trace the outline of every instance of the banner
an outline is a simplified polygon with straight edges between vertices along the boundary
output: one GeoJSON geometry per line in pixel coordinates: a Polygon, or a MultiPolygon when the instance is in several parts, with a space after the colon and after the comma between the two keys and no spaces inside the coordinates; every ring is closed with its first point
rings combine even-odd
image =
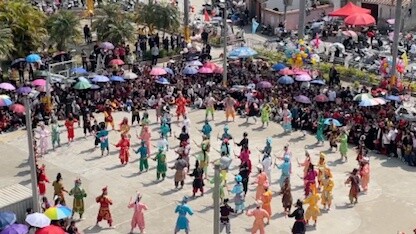
{"type": "Polygon", "coordinates": [[[259,25],[259,24],[255,19],[254,17],[252,20],[252,34],[255,34],[257,29],[259,25]]]}

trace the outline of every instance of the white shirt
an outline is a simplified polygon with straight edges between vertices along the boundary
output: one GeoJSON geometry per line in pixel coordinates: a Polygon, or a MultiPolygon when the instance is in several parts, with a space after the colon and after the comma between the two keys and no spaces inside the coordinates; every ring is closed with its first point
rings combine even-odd
{"type": "Polygon", "coordinates": [[[272,161],[271,157],[269,157],[271,156],[267,157],[262,161],[263,171],[266,172],[266,173],[271,171],[272,161]]]}
{"type": "Polygon", "coordinates": [[[336,98],[336,92],[332,90],[329,90],[328,93],[328,97],[329,101],[334,102],[336,98]]]}
{"type": "Polygon", "coordinates": [[[183,120],[183,127],[187,128],[186,129],[186,133],[190,134],[189,133],[190,125],[191,123],[189,118],[187,118],[183,120]]]}
{"type": "Polygon", "coordinates": [[[168,141],[165,139],[160,139],[157,141],[157,145],[158,149],[163,149],[163,151],[167,151],[168,147],[168,141]]]}

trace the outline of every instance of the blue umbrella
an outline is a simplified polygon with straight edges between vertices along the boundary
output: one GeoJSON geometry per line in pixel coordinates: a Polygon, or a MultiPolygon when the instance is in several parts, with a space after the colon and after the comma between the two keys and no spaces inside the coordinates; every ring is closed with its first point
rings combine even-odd
{"type": "Polygon", "coordinates": [[[168,85],[171,83],[165,78],[161,77],[155,81],[156,83],[164,85],[168,85]]]}
{"type": "Polygon", "coordinates": [[[196,68],[192,67],[188,67],[190,66],[186,67],[185,67],[183,71],[183,74],[188,75],[193,75],[198,73],[198,70],[196,68]]]}
{"type": "Polygon", "coordinates": [[[246,58],[252,57],[258,54],[257,53],[255,50],[254,50],[248,47],[238,47],[240,48],[233,49],[228,55],[229,57],[246,58]]]}
{"type": "Polygon", "coordinates": [[[111,80],[107,77],[102,75],[97,75],[93,77],[92,81],[98,83],[103,83],[108,82],[111,80]]]}
{"type": "Polygon", "coordinates": [[[400,102],[401,100],[400,96],[393,95],[389,95],[385,97],[385,99],[393,101],[400,102]]]}
{"type": "Polygon", "coordinates": [[[283,69],[287,67],[285,65],[281,63],[276,63],[278,64],[274,64],[272,67],[273,70],[278,71],[282,70],[283,69]]]}
{"type": "Polygon", "coordinates": [[[123,78],[119,76],[113,76],[109,79],[112,81],[119,82],[125,82],[124,78],[123,78]]]}
{"type": "Polygon", "coordinates": [[[100,89],[100,86],[94,84],[89,88],[92,89],[100,89]]]}
{"type": "Polygon", "coordinates": [[[332,118],[328,118],[324,120],[324,124],[327,125],[331,125],[333,122],[335,125],[335,126],[339,127],[343,125],[337,120],[332,118]]]}
{"type": "Polygon", "coordinates": [[[26,57],[26,62],[33,63],[41,61],[41,57],[37,54],[31,54],[26,57]]]}
{"type": "Polygon", "coordinates": [[[292,77],[288,76],[283,76],[278,79],[278,83],[287,85],[292,84],[294,83],[294,79],[292,77]]]}
{"type": "Polygon", "coordinates": [[[85,69],[81,67],[76,67],[78,68],[74,68],[70,70],[72,72],[70,73],[80,74],[84,74],[88,73],[85,69]]]}
{"type": "Polygon", "coordinates": [[[324,85],[327,83],[323,80],[315,79],[317,80],[314,80],[310,81],[310,84],[320,85],[324,85]]]}
{"type": "Polygon", "coordinates": [[[0,212],[0,230],[3,229],[7,226],[14,224],[16,221],[16,215],[14,213],[8,212],[0,212]]]}
{"type": "Polygon", "coordinates": [[[174,75],[174,73],[172,69],[166,67],[166,68],[163,69],[169,74],[174,75]]]}

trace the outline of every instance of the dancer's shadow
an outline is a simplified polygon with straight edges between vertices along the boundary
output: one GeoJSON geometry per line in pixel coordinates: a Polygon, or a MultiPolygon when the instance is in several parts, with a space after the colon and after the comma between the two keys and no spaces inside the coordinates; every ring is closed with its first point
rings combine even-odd
{"type": "Polygon", "coordinates": [[[328,165],[331,166],[336,166],[340,164],[342,164],[345,162],[341,159],[336,159],[338,160],[330,161],[329,160],[328,165]]]}
{"type": "Polygon", "coordinates": [[[162,181],[160,180],[156,181],[152,181],[147,183],[143,182],[141,183],[143,187],[148,187],[156,185],[162,181]]]}
{"type": "Polygon", "coordinates": [[[112,166],[113,167],[105,168],[105,170],[109,171],[124,167],[124,165],[119,164],[112,166]]]}
{"type": "Polygon", "coordinates": [[[256,128],[251,129],[254,131],[262,131],[266,129],[267,128],[262,127],[264,126],[260,126],[256,128]]]}
{"type": "Polygon", "coordinates": [[[276,219],[280,218],[285,217],[285,213],[283,212],[277,212],[279,213],[275,213],[271,218],[272,219],[276,219]]]}
{"type": "Polygon", "coordinates": [[[103,156],[99,155],[101,156],[96,156],[91,158],[87,158],[83,160],[89,162],[90,161],[94,161],[102,158],[105,156],[103,156]]]}
{"type": "Polygon", "coordinates": [[[230,122],[225,120],[217,123],[215,123],[215,127],[216,126],[224,125],[229,123],[230,122]]]}
{"type": "Polygon", "coordinates": [[[119,154],[119,151],[117,150],[113,151],[111,151],[110,150],[109,155],[114,155],[119,154]]]}
{"type": "Polygon", "coordinates": [[[99,233],[104,229],[99,226],[95,225],[96,226],[91,226],[87,228],[86,228],[82,231],[86,234],[93,233],[99,233]]]}
{"type": "Polygon", "coordinates": [[[254,123],[246,122],[244,122],[240,124],[239,123],[238,127],[247,127],[251,125],[254,125],[254,123]]]}
{"type": "Polygon", "coordinates": [[[162,196],[167,196],[178,192],[182,189],[170,189],[172,190],[168,190],[161,193],[158,194],[162,196]]]}
{"type": "Polygon", "coordinates": [[[317,230],[316,226],[312,225],[306,225],[306,231],[312,231],[317,230]]]}
{"type": "Polygon", "coordinates": [[[272,138],[280,138],[288,135],[289,134],[285,132],[281,132],[283,133],[273,135],[272,138]]]}
{"type": "Polygon", "coordinates": [[[90,149],[84,150],[79,153],[80,154],[88,154],[93,152],[97,149],[96,148],[92,148],[90,149]]]}
{"type": "Polygon", "coordinates": [[[16,174],[15,177],[22,177],[27,175],[30,174],[31,171],[29,170],[23,170],[25,171],[21,171],[16,174]]]}
{"type": "Polygon", "coordinates": [[[208,212],[208,211],[213,209],[215,207],[211,206],[203,206],[205,207],[197,212],[201,213],[205,213],[208,212]]]}
{"type": "Polygon", "coordinates": [[[127,175],[120,175],[124,178],[131,178],[139,176],[141,174],[138,172],[133,173],[132,174],[125,176],[127,175]]]}
{"type": "Polygon", "coordinates": [[[28,166],[29,165],[29,161],[25,161],[23,162],[16,167],[17,168],[23,168],[28,166]]]}
{"type": "Polygon", "coordinates": [[[350,209],[354,207],[355,206],[349,203],[345,203],[344,205],[335,205],[335,209],[339,210],[350,209]]]}

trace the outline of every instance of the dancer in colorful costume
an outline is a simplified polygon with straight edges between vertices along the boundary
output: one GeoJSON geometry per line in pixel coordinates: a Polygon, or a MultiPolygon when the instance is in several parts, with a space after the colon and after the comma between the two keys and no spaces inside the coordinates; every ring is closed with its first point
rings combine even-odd
{"type": "Polygon", "coordinates": [[[139,154],[139,173],[142,173],[143,170],[146,170],[147,173],[149,167],[148,162],[148,158],[150,157],[148,148],[147,147],[145,141],[143,141],[142,140],[141,145],[135,152],[137,154],[139,154]]]}
{"type": "Polygon", "coordinates": [[[262,151],[259,152],[263,153],[263,158],[261,162],[262,166],[263,166],[263,170],[267,175],[267,177],[270,184],[271,178],[271,172],[273,161],[272,163],[271,154],[272,149],[271,144],[271,139],[269,136],[266,141],[266,145],[262,151]]]}
{"type": "Polygon", "coordinates": [[[230,214],[235,212],[228,204],[229,199],[224,199],[223,204],[220,208],[220,212],[221,216],[220,217],[220,232],[221,234],[225,227],[226,230],[226,233],[229,234],[231,233],[231,229],[229,216],[230,214]]]}
{"type": "Polygon", "coordinates": [[[180,188],[182,189],[184,185],[184,181],[186,177],[187,170],[186,169],[188,166],[188,164],[184,158],[180,155],[177,159],[172,167],[169,168],[174,169],[176,170],[174,178],[174,184],[176,189],[178,189],[178,188],[179,183],[181,187],[180,188]]]}
{"type": "Polygon", "coordinates": [[[204,124],[201,131],[203,134],[204,135],[208,137],[209,139],[211,136],[212,128],[208,121],[209,120],[205,120],[204,124]]]}
{"type": "Polygon", "coordinates": [[[111,125],[113,131],[115,129],[114,120],[112,114],[112,109],[111,107],[107,107],[104,112],[104,116],[105,128],[107,129],[109,124],[110,125],[111,125]]]}
{"type": "Polygon", "coordinates": [[[39,137],[40,155],[41,156],[45,155],[47,153],[48,145],[48,137],[50,134],[49,130],[48,130],[43,122],[42,122],[38,125],[40,125],[40,129],[35,130],[39,137]]]}
{"type": "Polygon", "coordinates": [[[283,119],[282,126],[284,130],[285,133],[291,133],[292,131],[292,123],[291,125],[292,120],[292,116],[291,112],[288,108],[284,108],[283,113],[283,119]]]}
{"type": "Polygon", "coordinates": [[[345,182],[345,184],[350,184],[349,198],[351,206],[352,205],[358,203],[358,195],[360,191],[360,179],[358,175],[358,169],[354,168],[348,179],[345,182]]]}
{"type": "Polygon", "coordinates": [[[369,159],[366,155],[365,158],[364,156],[360,162],[360,172],[359,172],[361,179],[361,186],[363,190],[363,192],[367,192],[368,188],[368,186],[370,178],[370,170],[369,159]]]}
{"type": "Polygon", "coordinates": [[[320,152],[319,157],[319,161],[317,165],[318,173],[318,191],[321,191],[322,184],[322,180],[323,180],[325,175],[325,171],[327,167],[326,162],[326,155],[324,153],[320,152]]]}
{"type": "Polygon", "coordinates": [[[99,212],[98,212],[96,225],[103,220],[107,221],[110,227],[112,227],[113,220],[112,217],[110,210],[110,205],[113,205],[112,201],[108,196],[108,187],[104,187],[102,190],[102,194],[96,198],[96,202],[100,204],[99,212]]]}
{"type": "Polygon", "coordinates": [[[151,153],[151,149],[150,145],[151,139],[151,133],[148,126],[144,126],[143,129],[143,131],[141,131],[141,135],[137,135],[136,133],[137,138],[144,142],[146,147],[148,151],[148,155],[152,154],[151,153]]]}
{"type": "Polygon", "coordinates": [[[291,167],[290,158],[287,156],[285,156],[284,159],[284,163],[283,163],[279,165],[275,163],[275,166],[279,169],[281,170],[281,175],[279,179],[279,184],[282,190],[285,181],[286,179],[290,179],[290,171],[291,167]]]}
{"type": "Polygon", "coordinates": [[[54,150],[56,144],[59,148],[60,146],[60,137],[61,131],[60,127],[61,127],[55,119],[54,118],[51,122],[51,127],[52,133],[51,131],[52,146],[54,150]]]}
{"type": "Polygon", "coordinates": [[[128,122],[128,118],[126,117],[125,116],[119,126],[120,128],[120,130],[119,130],[121,134],[124,134],[129,137],[130,126],[129,126],[128,122]]]}
{"type": "Polygon", "coordinates": [[[244,196],[246,195],[248,190],[248,186],[250,174],[252,170],[252,166],[250,158],[246,158],[248,159],[246,161],[242,161],[240,165],[239,166],[239,174],[242,178],[242,183],[244,192],[244,196]]]}
{"type": "Polygon", "coordinates": [[[209,154],[208,154],[210,150],[210,142],[209,138],[205,135],[203,135],[203,140],[200,146],[194,140],[195,145],[201,148],[201,152],[197,158],[197,160],[199,163],[199,167],[203,169],[205,179],[208,179],[207,171],[209,163],[209,154]]]}
{"type": "Polygon", "coordinates": [[[121,164],[126,166],[129,161],[129,159],[130,151],[129,153],[130,145],[130,141],[126,135],[125,134],[121,134],[121,138],[119,142],[113,146],[120,148],[119,156],[121,164]]]}
{"type": "Polygon", "coordinates": [[[144,211],[148,210],[148,206],[141,202],[142,196],[139,192],[137,195],[134,201],[130,197],[130,201],[128,207],[134,209],[134,211],[131,222],[131,228],[130,233],[134,233],[133,232],[136,227],[139,228],[141,234],[145,234],[145,226],[144,211]]]}
{"type": "Polygon", "coordinates": [[[203,176],[204,172],[203,168],[201,167],[198,160],[196,160],[195,167],[195,168],[191,174],[188,175],[194,177],[193,184],[193,197],[195,197],[195,196],[198,191],[198,189],[201,193],[201,197],[202,196],[204,195],[204,180],[203,176]]]}
{"type": "Polygon", "coordinates": [[[156,169],[157,180],[159,180],[161,176],[163,181],[164,180],[166,176],[167,166],[166,160],[166,156],[164,152],[164,148],[161,147],[157,150],[159,150],[155,158],[152,159],[155,161],[157,160],[157,164],[156,169]]]}
{"type": "Polygon", "coordinates": [[[266,184],[266,185],[268,184],[268,180],[267,175],[263,170],[262,167],[263,169],[262,165],[258,165],[257,168],[259,173],[258,175],[255,183],[257,183],[256,196],[256,200],[260,200],[262,195],[265,191],[264,185],[266,184]]]}
{"type": "Polygon", "coordinates": [[[96,138],[98,138],[100,142],[101,156],[105,155],[104,154],[104,151],[107,150],[107,156],[109,153],[109,144],[108,135],[109,133],[105,126],[105,123],[102,122],[98,125],[100,125],[100,129],[96,136],[96,138]]]}
{"type": "Polygon", "coordinates": [[[74,125],[77,121],[78,122],[72,115],[73,114],[69,114],[68,117],[69,118],[65,121],[65,125],[67,129],[67,132],[68,144],[73,141],[75,136],[74,129],[74,125]]]}
{"type": "Polygon", "coordinates": [[[189,234],[190,230],[190,227],[188,218],[186,216],[188,215],[186,214],[193,215],[193,212],[190,206],[187,205],[189,198],[186,196],[182,199],[181,204],[177,205],[176,210],[175,208],[175,213],[178,213],[178,217],[176,223],[175,230],[175,234],[182,230],[184,230],[186,234],[189,234]]]}
{"type": "Polygon", "coordinates": [[[261,113],[262,129],[266,123],[267,128],[269,125],[270,118],[271,108],[269,103],[265,103],[262,107],[261,109],[261,113]]]}
{"type": "Polygon", "coordinates": [[[316,183],[317,173],[314,169],[314,165],[312,164],[310,164],[307,172],[305,177],[303,178],[304,180],[304,185],[305,197],[309,196],[309,195],[311,192],[311,188],[316,187],[316,183]]]}
{"type": "Polygon", "coordinates": [[[261,208],[262,204],[262,203],[259,199],[256,203],[256,209],[251,210],[247,210],[246,213],[247,216],[252,216],[255,218],[251,231],[252,234],[256,234],[259,230],[260,234],[265,234],[265,226],[264,219],[267,219],[267,223],[269,223],[270,219],[270,217],[266,210],[265,210],[261,208]]]}
{"type": "Polygon", "coordinates": [[[52,185],[54,188],[54,196],[56,196],[59,200],[61,205],[66,205],[64,194],[69,192],[64,188],[62,181],[63,178],[62,177],[61,173],[58,173],[56,179],[52,184],[52,185]]]}
{"type": "Polygon", "coordinates": [[[295,206],[296,208],[296,210],[292,213],[287,216],[291,218],[293,217],[295,218],[295,222],[292,228],[292,234],[305,234],[306,231],[305,220],[304,216],[305,212],[303,208],[303,203],[302,201],[298,199],[295,206]]]}
{"type": "Polygon", "coordinates": [[[306,223],[309,224],[309,220],[312,218],[314,222],[314,225],[312,226],[316,226],[317,222],[317,218],[320,214],[320,210],[318,206],[318,203],[320,199],[319,193],[318,195],[315,187],[311,186],[311,194],[305,199],[303,203],[305,204],[309,204],[309,205],[306,211],[305,216],[306,223]]]}
{"type": "Polygon", "coordinates": [[[85,208],[84,202],[84,198],[88,196],[87,195],[85,191],[81,186],[81,183],[82,185],[81,179],[77,179],[76,181],[75,179],[75,187],[70,190],[68,195],[70,196],[74,196],[72,212],[72,214],[71,218],[72,220],[75,213],[79,213],[80,219],[82,219],[82,216],[84,212],[85,208]]]}
{"type": "Polygon", "coordinates": [[[321,198],[321,202],[324,207],[324,209],[328,211],[330,210],[333,198],[333,193],[334,183],[332,178],[332,174],[329,168],[326,168],[325,173],[324,179],[322,180],[322,184],[323,188],[321,198]]]}
{"type": "Polygon", "coordinates": [[[323,134],[325,126],[324,121],[324,117],[323,119],[322,115],[319,115],[317,125],[317,130],[316,134],[317,144],[323,144],[325,139],[324,134],[324,132],[323,134]]]}
{"type": "Polygon", "coordinates": [[[212,93],[209,93],[207,99],[205,101],[206,110],[205,115],[205,120],[209,120],[208,119],[209,112],[211,115],[213,121],[214,119],[214,115],[216,99],[212,97],[212,93]]]}
{"type": "Polygon", "coordinates": [[[236,183],[231,191],[231,193],[235,194],[234,198],[235,208],[235,212],[238,213],[243,213],[243,212],[245,208],[244,202],[245,200],[243,192],[244,192],[242,184],[242,178],[240,175],[236,175],[238,176],[235,176],[235,181],[236,183]]]}
{"type": "Polygon", "coordinates": [[[184,117],[186,113],[186,108],[187,100],[183,97],[182,93],[179,93],[178,97],[175,102],[177,106],[176,112],[177,116],[177,120],[179,121],[179,117],[181,116],[184,117]]]}
{"type": "Polygon", "coordinates": [[[234,123],[236,113],[235,112],[235,108],[236,100],[229,95],[231,94],[227,94],[227,97],[223,100],[225,110],[226,120],[228,123],[230,116],[232,119],[234,123]]]}
{"type": "Polygon", "coordinates": [[[50,183],[50,182],[46,175],[46,167],[47,166],[43,165],[37,170],[38,174],[37,179],[39,191],[39,195],[42,197],[44,197],[46,193],[46,183],[50,183]]]}
{"type": "Polygon", "coordinates": [[[348,143],[348,136],[345,131],[346,130],[342,130],[340,135],[338,139],[340,142],[340,146],[339,150],[341,155],[341,159],[342,161],[345,157],[345,161],[347,161],[348,143]]]}
{"type": "Polygon", "coordinates": [[[269,184],[267,182],[264,186],[265,192],[262,194],[261,199],[262,203],[262,207],[265,211],[266,210],[270,217],[272,216],[271,207],[271,202],[273,195],[269,188],[269,184]]]}
{"type": "Polygon", "coordinates": [[[290,182],[289,178],[286,178],[284,182],[283,186],[281,190],[282,198],[282,205],[286,214],[290,213],[291,208],[293,203],[293,198],[292,198],[290,182]]]}

